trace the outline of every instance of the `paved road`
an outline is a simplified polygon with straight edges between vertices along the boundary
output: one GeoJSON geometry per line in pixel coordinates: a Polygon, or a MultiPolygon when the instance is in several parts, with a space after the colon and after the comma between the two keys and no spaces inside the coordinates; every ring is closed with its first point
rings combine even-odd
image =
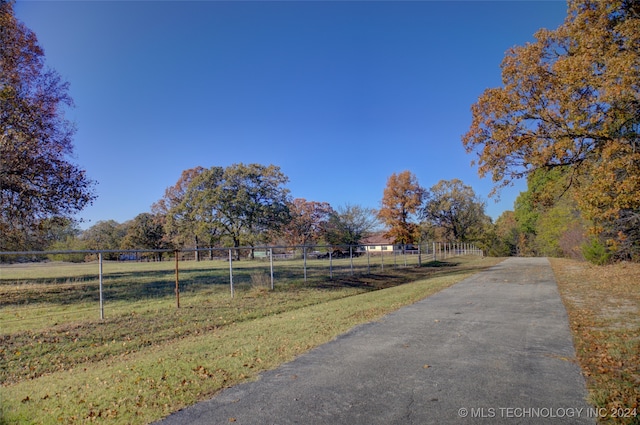
{"type": "Polygon", "coordinates": [[[424,300],[395,312],[378,321],[361,326],[275,370],[263,374],[258,381],[226,389],[213,398],[174,414],[162,421],[161,425],[182,424],[347,424],[351,425],[396,424],[595,424],[592,411],[586,400],[585,382],[574,359],[575,354],[565,309],[560,299],[553,273],[547,259],[511,258],[424,300]]]}

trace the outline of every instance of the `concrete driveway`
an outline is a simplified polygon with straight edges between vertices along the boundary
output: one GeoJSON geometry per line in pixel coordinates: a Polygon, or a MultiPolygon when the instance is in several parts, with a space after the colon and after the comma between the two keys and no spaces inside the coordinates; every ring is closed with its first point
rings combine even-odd
{"type": "Polygon", "coordinates": [[[160,424],[347,424],[351,425],[394,424],[595,424],[594,410],[586,403],[585,381],[577,364],[567,318],[549,262],[540,258],[510,258],[422,301],[401,309],[378,321],[361,326],[275,370],[262,374],[260,380],[224,390],[215,397],[169,416],[160,424]]]}

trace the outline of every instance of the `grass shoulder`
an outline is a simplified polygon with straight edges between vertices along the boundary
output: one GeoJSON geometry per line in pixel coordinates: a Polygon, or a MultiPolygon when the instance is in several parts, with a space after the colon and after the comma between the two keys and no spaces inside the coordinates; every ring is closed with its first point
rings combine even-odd
{"type": "Polygon", "coordinates": [[[640,263],[621,263],[605,266],[597,266],[586,263],[563,259],[550,259],[561,295],[567,311],[578,358],[587,382],[590,403],[607,414],[600,422],[606,424],[640,424],[640,263]]]}

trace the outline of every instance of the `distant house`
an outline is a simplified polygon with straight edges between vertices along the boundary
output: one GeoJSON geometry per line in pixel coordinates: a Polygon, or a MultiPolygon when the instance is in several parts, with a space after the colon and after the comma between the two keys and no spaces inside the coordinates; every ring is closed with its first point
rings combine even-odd
{"type": "Polygon", "coordinates": [[[361,240],[361,244],[365,252],[375,253],[398,252],[402,252],[402,244],[393,243],[393,239],[384,236],[384,233],[380,232],[370,236],[361,240]]]}

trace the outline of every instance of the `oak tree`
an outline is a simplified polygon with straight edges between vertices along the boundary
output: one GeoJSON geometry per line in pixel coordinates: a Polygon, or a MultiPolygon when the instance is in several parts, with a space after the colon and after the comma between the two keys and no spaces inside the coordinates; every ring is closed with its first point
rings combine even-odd
{"type": "MultiPolygon", "coordinates": [[[[289,191],[284,186],[289,180],[276,165],[265,166],[260,164],[246,164],[238,163],[225,168],[213,167],[203,171],[191,181],[181,203],[176,208],[175,214],[184,215],[202,231],[220,238],[227,238],[232,247],[253,246],[264,240],[268,233],[279,229],[289,220],[288,199],[289,191]]],[[[236,249],[236,258],[239,258],[239,253],[236,249]]]]}
{"type": "MultiPolygon", "coordinates": [[[[116,250],[121,248],[123,240],[128,230],[128,227],[113,220],[107,220],[98,222],[89,228],[82,232],[81,238],[84,242],[87,248],[93,250],[116,250]]],[[[104,259],[109,260],[117,260],[119,254],[111,252],[104,254],[104,259]]]]}
{"type": "MultiPolygon", "coordinates": [[[[197,222],[195,222],[190,214],[189,204],[184,204],[185,196],[189,186],[195,178],[205,171],[205,168],[200,166],[184,170],[175,185],[166,188],[164,196],[158,201],[151,206],[151,211],[162,221],[165,231],[165,239],[176,246],[181,246],[192,244],[194,248],[198,248],[202,235],[197,222]]],[[[199,252],[196,251],[196,260],[199,260],[199,252]]]]}
{"type": "Polygon", "coordinates": [[[484,212],[485,204],[476,195],[472,188],[458,179],[442,180],[425,192],[425,206],[421,211],[422,218],[429,224],[442,229],[444,238],[458,242],[470,242],[482,234],[484,227],[490,220],[484,212]]]}
{"type": "Polygon", "coordinates": [[[282,228],[282,235],[287,244],[294,245],[307,245],[317,242],[321,237],[326,224],[334,211],[328,203],[324,202],[308,201],[302,198],[295,198],[289,205],[290,220],[282,228]]]}
{"type": "MultiPolygon", "coordinates": [[[[163,239],[164,233],[162,224],[158,216],[148,213],[141,213],[128,223],[128,229],[121,243],[121,248],[126,249],[138,249],[159,250],[169,248],[163,239]]],[[[163,255],[160,251],[147,254],[141,254],[144,256],[154,258],[159,261],[163,255]]]]}
{"type": "Polygon", "coordinates": [[[490,174],[499,188],[537,169],[563,168],[569,176],[568,183],[575,188],[574,192],[584,214],[599,227],[614,226],[624,241],[636,237],[633,231],[640,222],[640,25],[640,3],[632,0],[570,0],[567,19],[555,30],[540,29],[535,35],[535,42],[513,48],[508,51],[501,65],[503,86],[486,90],[472,107],[472,125],[462,140],[468,152],[477,151],[480,176],[490,174]]]}
{"type": "Polygon", "coordinates": [[[86,176],[84,171],[70,161],[73,151],[72,138],[75,131],[74,125],[64,117],[65,109],[74,105],[68,93],[68,83],[62,81],[58,74],[45,66],[44,53],[34,33],[14,17],[13,1],[1,0],[0,5],[0,236],[0,250],[22,250],[42,248],[43,222],[56,217],[69,218],[92,202],[95,197],[93,190],[94,183],[86,176]]]}
{"type": "Polygon", "coordinates": [[[222,182],[215,194],[214,199],[217,205],[218,218],[221,226],[233,240],[235,248],[241,243],[251,246],[263,241],[269,231],[277,230],[288,221],[289,217],[288,205],[289,201],[289,190],[284,187],[288,179],[278,166],[272,165],[266,166],[259,164],[244,164],[240,163],[227,167],[224,171],[222,182]]]}
{"type": "Polygon", "coordinates": [[[378,217],[387,228],[385,236],[393,239],[395,243],[408,244],[413,243],[419,236],[420,230],[418,225],[413,222],[413,215],[417,213],[422,204],[424,195],[424,190],[419,184],[416,176],[407,170],[397,174],[393,173],[389,178],[383,194],[382,205],[378,213],[378,217]]]}
{"type": "Polygon", "coordinates": [[[358,245],[361,240],[371,235],[378,225],[377,215],[375,210],[357,205],[347,204],[340,207],[332,213],[324,231],[325,238],[328,243],[335,246],[342,245],[358,245]]]}
{"type": "MultiPolygon", "coordinates": [[[[186,190],[176,200],[168,212],[166,229],[174,234],[174,239],[183,242],[192,239],[198,245],[200,241],[210,248],[219,243],[223,235],[223,230],[219,223],[217,202],[215,195],[221,185],[224,172],[224,167],[214,166],[207,169],[199,168],[184,171],[181,179],[177,184],[186,184],[186,190]]],[[[197,254],[196,259],[201,258],[197,254]]]]}

